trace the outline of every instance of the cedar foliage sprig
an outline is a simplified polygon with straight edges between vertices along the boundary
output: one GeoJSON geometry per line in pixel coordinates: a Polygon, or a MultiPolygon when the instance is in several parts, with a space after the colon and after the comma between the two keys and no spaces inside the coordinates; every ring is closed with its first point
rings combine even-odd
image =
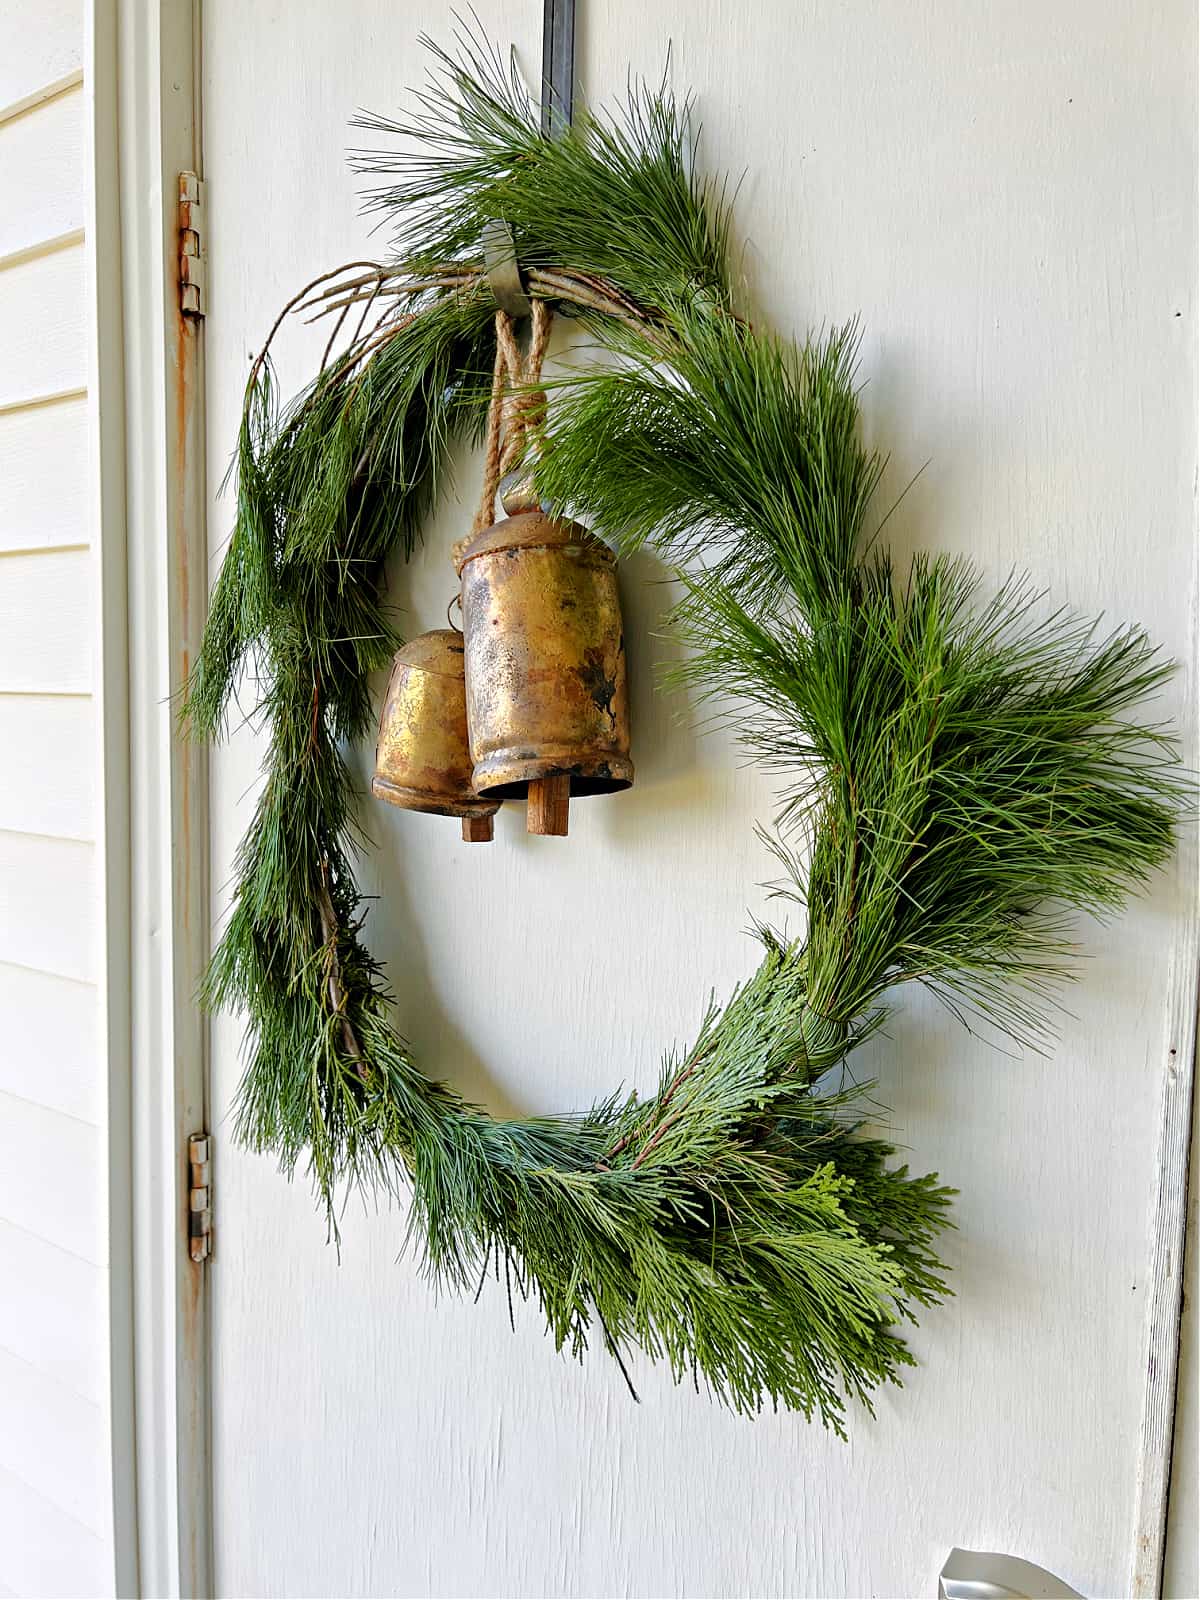
{"type": "Polygon", "coordinates": [[[1036,1036],[1065,961],[1072,908],[1113,909],[1167,857],[1181,796],[1171,739],[1141,713],[1168,670],[1136,629],[1101,638],[1082,620],[1036,617],[1036,596],[1017,579],[983,604],[965,562],[919,561],[901,578],[868,546],[881,461],[860,443],[853,328],[792,348],[737,318],[726,263],[729,218],[722,191],[695,178],[685,104],[638,88],[615,118],[585,115],[563,139],[544,141],[520,81],[478,41],[458,55],[436,52],[435,82],[410,123],[367,125],[417,138],[411,156],[367,155],[361,166],[388,179],[373,195],[396,225],[397,262],[320,281],[305,304],[358,324],[297,401],[280,409],[267,351],[252,368],[236,462],[237,513],[186,707],[194,731],[217,738],[247,672],[268,737],[265,784],[239,853],[233,908],[207,977],[209,1003],[245,1008],[248,1052],[235,1112],[238,1139],[308,1173],[330,1216],[346,1182],[409,1193],[408,1237],[437,1281],[470,1292],[491,1269],[538,1302],[557,1345],[580,1354],[595,1334],[617,1358],[636,1347],[741,1411],[784,1404],[843,1432],[846,1399],[863,1400],[910,1362],[899,1324],[948,1292],[935,1249],[952,1191],[893,1166],[894,1150],[855,1127],[855,1096],[828,1091],[829,1074],[881,1020],[886,989],[916,979],[1022,1037],[1036,1036]],[[762,928],[760,965],[724,1006],[709,1006],[691,1049],[666,1059],[654,1094],[614,1096],[578,1117],[495,1120],[421,1073],[393,1023],[385,978],[363,943],[353,859],[363,843],[346,747],[369,733],[368,679],[396,644],[378,582],[392,552],[409,554],[446,474],[447,448],[482,425],[493,362],[492,302],[479,269],[481,225],[499,214],[512,224],[532,291],[575,309],[617,364],[572,377],[555,395],[539,477],[546,495],[589,516],[627,548],[651,543],[684,577],[677,624],[694,649],[677,675],[733,718],[752,755],[777,773],[783,809],[770,841],[808,926],[798,942],[762,928]]]}

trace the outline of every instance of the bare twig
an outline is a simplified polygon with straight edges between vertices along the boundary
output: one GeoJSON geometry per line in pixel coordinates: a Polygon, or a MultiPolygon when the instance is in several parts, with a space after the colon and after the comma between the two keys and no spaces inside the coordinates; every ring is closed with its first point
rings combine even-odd
{"type": "Polygon", "coordinates": [[[373,263],[361,261],[347,263],[319,276],[311,281],[287,302],[277,317],[260,352],[253,363],[251,371],[251,382],[264,363],[276,333],[286,318],[315,287],[332,279],[355,267],[374,267],[379,270],[373,263]]]}

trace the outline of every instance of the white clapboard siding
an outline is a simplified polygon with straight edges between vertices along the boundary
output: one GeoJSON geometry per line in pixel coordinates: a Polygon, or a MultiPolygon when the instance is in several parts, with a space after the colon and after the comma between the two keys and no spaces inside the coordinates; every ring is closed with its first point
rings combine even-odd
{"type": "Polygon", "coordinates": [[[93,684],[94,646],[93,602],[94,574],[88,550],[55,551],[45,553],[0,555],[0,693],[26,693],[88,694],[93,684]]]}
{"type": "Polygon", "coordinates": [[[0,961],[32,968],[93,983],[97,979],[95,847],[91,844],[27,834],[0,832],[0,901],[6,914],[0,919],[0,961]]]}
{"type": "MultiPolygon", "coordinates": [[[[104,1141],[100,1129],[10,1094],[0,1094],[0,1217],[93,1264],[105,1265],[107,1253],[104,1208],[104,1141]]],[[[63,1307],[68,1314],[81,1314],[75,1308],[63,1307]]]]}
{"type": "Polygon", "coordinates": [[[86,543],[89,535],[87,499],[88,448],[86,399],[81,397],[0,413],[0,551],[22,551],[86,543]]]}
{"type": "Polygon", "coordinates": [[[104,1085],[96,1056],[99,1015],[98,997],[95,985],[0,961],[0,1015],[4,1020],[0,1046],[0,1090],[101,1127],[105,1108],[104,1085]]]}
{"type": "Polygon", "coordinates": [[[81,80],[86,0],[0,1],[0,1018],[0,1582],[0,1594],[101,1596],[114,1592],[109,1416],[106,1066],[97,983],[102,973],[101,880],[97,853],[99,758],[96,658],[97,572],[93,543],[88,371],[85,138],[87,99],[81,80]]]}
{"type": "MultiPolygon", "coordinates": [[[[86,387],[85,292],[85,257],[82,242],[0,269],[0,406],[86,387]]],[[[45,107],[32,115],[45,115],[45,107]]]]}
{"type": "Polygon", "coordinates": [[[106,1270],[9,1222],[0,1219],[0,1349],[19,1358],[35,1370],[96,1405],[105,1402],[106,1366],[95,1332],[105,1314],[106,1270]]]}
{"type": "MultiPolygon", "coordinates": [[[[104,1137],[97,1127],[10,1094],[0,1094],[0,1217],[95,1266],[106,1265],[107,1252],[104,1183],[104,1137]]],[[[82,1308],[63,1307],[71,1315],[82,1315],[82,1308]]]]}
{"type": "Polygon", "coordinates": [[[0,787],[0,830],[33,832],[85,841],[95,839],[96,809],[96,718],[94,702],[86,697],[0,694],[0,751],[4,751],[5,771],[0,787]]]}
{"type": "Polygon", "coordinates": [[[24,1478],[0,1468],[0,1564],[5,1592],[31,1600],[60,1600],[64,1596],[81,1597],[112,1593],[107,1542],[65,1511],[54,1499],[38,1492],[24,1478]]]}
{"type": "Polygon", "coordinates": [[[65,80],[79,74],[82,64],[84,17],[83,0],[37,0],[36,6],[10,1],[0,7],[0,117],[11,114],[16,107],[36,101],[65,80]]]}
{"type": "Polygon", "coordinates": [[[6,1418],[6,1427],[0,1431],[0,1468],[20,1476],[34,1490],[54,1500],[67,1514],[96,1534],[103,1534],[108,1517],[105,1478],[101,1469],[107,1420],[102,1406],[89,1402],[8,1352],[0,1351],[0,1415],[6,1418]]]}
{"type": "Polygon", "coordinates": [[[84,96],[82,87],[75,87],[26,114],[0,124],[0,194],[4,197],[0,212],[0,262],[19,251],[33,251],[48,241],[82,228],[84,217],[83,170],[83,122],[84,96]]]}

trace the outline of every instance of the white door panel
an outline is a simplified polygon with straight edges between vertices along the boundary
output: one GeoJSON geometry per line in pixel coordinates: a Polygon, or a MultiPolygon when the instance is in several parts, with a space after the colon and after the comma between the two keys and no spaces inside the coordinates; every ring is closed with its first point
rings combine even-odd
{"type": "MultiPolygon", "coordinates": [[[[519,1308],[510,1334],[503,1288],[487,1287],[479,1304],[436,1300],[401,1248],[403,1214],[348,1207],[340,1267],[305,1187],[233,1147],[228,1124],[216,1126],[220,1245],[213,1269],[215,1560],[221,1594],[574,1595],[930,1595],[952,1545],[1026,1555],[1089,1595],[1126,1593],[1133,1551],[1146,1359],[1147,1284],[1173,960],[1181,958],[1194,863],[1184,859],[1114,926],[1080,925],[1081,969],[1052,1054],[1011,1059],[912,993],[864,1060],[910,1161],[962,1189],[947,1250],[956,1295],[912,1337],[921,1364],[839,1443],[794,1415],[735,1419],[641,1362],[638,1408],[600,1350],[581,1368],[553,1354],[534,1307],[519,1308]]],[[[673,83],[695,91],[705,167],[742,174],[734,238],[747,237],[747,305],[786,334],[862,313],[866,430],[892,456],[893,491],[930,462],[888,527],[892,547],[970,553],[993,579],[1024,566],[1059,599],[1143,623],[1192,668],[1195,437],[1194,16],[1181,0],[1147,18],[1114,0],[983,7],[960,0],[836,7],[584,0],[577,59],[590,98],[620,96],[628,67],[657,80],[670,44],[673,83]]],[[[399,994],[402,1026],[427,1070],[498,1107],[578,1108],[622,1082],[650,1086],[662,1051],[693,1033],[708,989],[723,993],[753,968],[746,928],[773,870],[752,829],[773,810],[770,779],[741,767],[728,741],[682,729],[652,683],[663,597],[652,562],[626,569],[638,782],[629,795],[575,806],[569,842],[545,847],[503,812],[491,850],[464,850],[453,826],[364,802],[378,847],[363,876],[377,892],[367,931],[399,994]]],[[[323,269],[387,249],[358,211],[347,121],[360,106],[388,114],[427,68],[416,35],[452,36],[451,6],[295,0],[284,8],[207,0],[204,46],[211,311],[207,324],[209,483],[221,481],[235,438],[247,364],[287,297],[323,269]]],[[[227,907],[233,853],[250,817],[262,743],[244,728],[212,760],[213,911],[227,907]]],[[[459,504],[440,508],[412,572],[397,579],[414,631],[439,625],[454,584],[448,548],[470,522],[478,465],[463,461],[459,504]]],[[[482,26],[538,76],[541,5],[479,3],[482,26]]],[[[213,1027],[214,1106],[228,1108],[239,1074],[239,1023],[221,1017],[213,1027]]],[[[285,390],[310,374],[323,340],[311,331],[281,346],[285,390]]],[[[214,572],[234,509],[215,499],[210,532],[214,572]]],[[[1163,708],[1193,729],[1185,678],[1163,708]]]]}

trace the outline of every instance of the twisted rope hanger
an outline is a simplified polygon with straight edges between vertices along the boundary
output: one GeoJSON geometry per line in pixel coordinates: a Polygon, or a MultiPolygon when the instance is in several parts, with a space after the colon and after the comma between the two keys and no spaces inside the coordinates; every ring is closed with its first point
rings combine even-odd
{"type": "MultiPolygon", "coordinates": [[[[495,314],[496,354],[486,433],[484,476],[480,499],[468,539],[492,525],[495,519],[495,502],[501,478],[520,465],[525,458],[537,424],[546,409],[546,393],[539,385],[554,315],[544,300],[532,301],[529,349],[522,357],[513,316],[502,308],[495,314]]],[[[468,541],[460,541],[455,547],[455,559],[458,564],[460,547],[468,541]]]]}

